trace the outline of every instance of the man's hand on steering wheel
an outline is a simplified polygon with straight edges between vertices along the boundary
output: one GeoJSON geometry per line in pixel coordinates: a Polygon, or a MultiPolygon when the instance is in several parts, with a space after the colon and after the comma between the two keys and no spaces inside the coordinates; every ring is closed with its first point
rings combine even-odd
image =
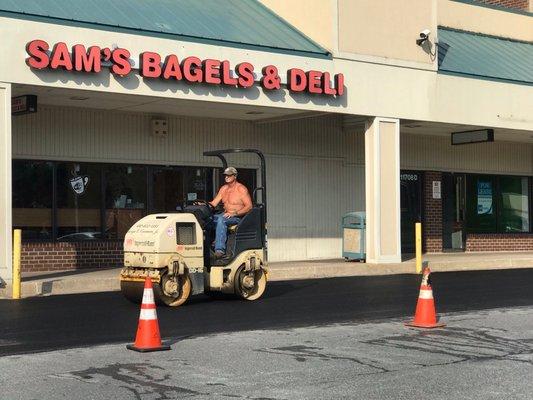
{"type": "Polygon", "coordinates": [[[198,199],[193,201],[193,205],[207,205],[212,213],[215,209],[215,207],[209,202],[205,200],[201,199],[198,199]]]}

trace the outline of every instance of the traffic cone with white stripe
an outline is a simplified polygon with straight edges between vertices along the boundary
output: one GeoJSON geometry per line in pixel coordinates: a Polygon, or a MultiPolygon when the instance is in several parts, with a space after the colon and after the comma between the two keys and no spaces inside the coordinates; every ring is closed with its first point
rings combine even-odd
{"type": "Polygon", "coordinates": [[[162,345],[157,317],[155,301],[151,279],[148,276],[145,281],[144,289],[141,307],[138,327],[134,344],[125,346],[129,349],[140,352],[145,352],[169,350],[171,346],[162,345]]]}
{"type": "Polygon", "coordinates": [[[414,319],[412,322],[406,323],[407,326],[422,328],[436,328],[445,326],[445,324],[437,323],[437,320],[434,301],[433,294],[429,279],[430,273],[429,267],[424,268],[422,281],[414,319]]]}

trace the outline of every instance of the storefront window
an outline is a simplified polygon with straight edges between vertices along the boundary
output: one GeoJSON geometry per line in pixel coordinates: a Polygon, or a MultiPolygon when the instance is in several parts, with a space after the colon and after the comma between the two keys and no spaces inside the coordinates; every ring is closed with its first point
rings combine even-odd
{"type": "Polygon", "coordinates": [[[57,239],[61,241],[76,241],[101,239],[101,176],[101,169],[99,165],[68,162],[70,163],[58,163],[57,168],[57,239]]]}
{"type": "Polygon", "coordinates": [[[494,176],[469,175],[467,179],[467,223],[469,232],[480,233],[501,233],[528,232],[530,223],[529,216],[529,198],[528,177],[494,176]]]}
{"type": "Polygon", "coordinates": [[[105,237],[111,239],[122,239],[131,226],[145,215],[147,191],[146,188],[146,168],[137,166],[104,166],[105,195],[105,237]]]}
{"type": "Polygon", "coordinates": [[[26,240],[48,240],[52,239],[52,205],[53,181],[53,164],[49,162],[19,161],[13,161],[12,201],[13,213],[12,215],[14,228],[22,229],[22,238],[26,240]]]}
{"type": "Polygon", "coordinates": [[[493,233],[496,232],[497,223],[495,205],[496,205],[495,186],[495,181],[494,177],[488,176],[468,176],[467,181],[467,215],[468,231],[473,232],[493,233]]]}
{"type": "MultiPolygon", "coordinates": [[[[121,164],[106,164],[71,162],[52,162],[17,160],[13,162],[13,227],[23,228],[23,240],[85,241],[90,240],[121,240],[132,225],[148,213],[175,212],[181,210],[184,204],[199,199],[212,200],[219,185],[224,183],[223,177],[218,181],[213,169],[208,167],[162,166],[148,166],[121,164]],[[218,183],[215,189],[214,182],[218,183]]],[[[248,187],[251,195],[256,181],[256,169],[239,169],[239,181],[248,187]]]]}
{"type": "Polygon", "coordinates": [[[186,201],[193,201],[199,199],[207,200],[207,201],[211,200],[212,196],[207,194],[208,192],[208,169],[199,167],[197,168],[187,168],[185,181],[186,185],[186,201]]]}
{"type": "Polygon", "coordinates": [[[524,177],[500,177],[501,215],[498,228],[500,232],[525,232],[529,231],[529,212],[528,207],[529,203],[528,192],[528,178],[524,177]]]}

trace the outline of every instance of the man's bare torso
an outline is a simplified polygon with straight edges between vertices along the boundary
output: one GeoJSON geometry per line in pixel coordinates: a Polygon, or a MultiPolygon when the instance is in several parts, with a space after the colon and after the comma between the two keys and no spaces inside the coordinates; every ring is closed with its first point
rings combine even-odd
{"type": "Polygon", "coordinates": [[[222,203],[223,201],[225,211],[231,213],[238,212],[243,209],[245,205],[244,201],[246,196],[249,196],[247,189],[244,185],[236,181],[235,184],[230,186],[226,184],[221,189],[222,203]]]}

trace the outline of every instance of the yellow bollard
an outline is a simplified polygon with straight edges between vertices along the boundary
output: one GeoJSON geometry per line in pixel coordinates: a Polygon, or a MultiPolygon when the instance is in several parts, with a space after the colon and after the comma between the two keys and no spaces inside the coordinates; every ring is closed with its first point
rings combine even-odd
{"type": "Polygon", "coordinates": [[[415,225],[415,238],[416,260],[416,273],[420,274],[421,272],[422,274],[422,228],[421,223],[417,222],[415,225]]]}
{"type": "Polygon", "coordinates": [[[14,229],[13,246],[13,281],[12,299],[20,299],[21,295],[21,229],[14,229]]]}

